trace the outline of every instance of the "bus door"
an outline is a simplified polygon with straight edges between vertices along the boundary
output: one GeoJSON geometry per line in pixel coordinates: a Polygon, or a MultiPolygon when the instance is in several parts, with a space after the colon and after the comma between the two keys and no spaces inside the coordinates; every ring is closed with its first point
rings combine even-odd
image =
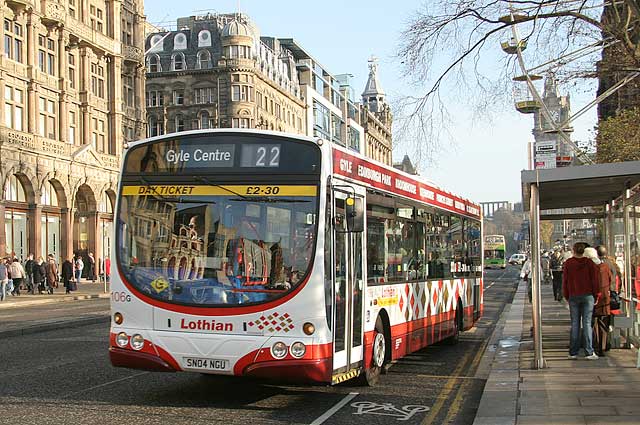
{"type": "Polygon", "coordinates": [[[332,293],[334,305],[333,314],[333,379],[334,383],[356,376],[363,364],[363,299],[364,293],[363,262],[363,231],[348,231],[347,216],[349,209],[347,203],[355,202],[364,209],[364,197],[353,193],[352,187],[350,193],[339,190],[334,190],[333,195],[334,204],[333,237],[333,289],[332,293]]]}

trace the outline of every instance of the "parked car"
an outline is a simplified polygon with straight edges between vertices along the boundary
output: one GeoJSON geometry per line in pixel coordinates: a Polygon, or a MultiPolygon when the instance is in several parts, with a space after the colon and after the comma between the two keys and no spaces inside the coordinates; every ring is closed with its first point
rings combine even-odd
{"type": "Polygon", "coordinates": [[[508,259],[509,264],[516,265],[523,265],[527,258],[525,254],[519,253],[515,254],[514,254],[508,259]]]}

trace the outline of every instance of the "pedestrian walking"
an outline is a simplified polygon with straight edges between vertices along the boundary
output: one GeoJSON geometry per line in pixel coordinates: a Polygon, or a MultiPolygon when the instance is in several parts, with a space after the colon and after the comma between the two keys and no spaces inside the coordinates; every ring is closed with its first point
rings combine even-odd
{"type": "Polygon", "coordinates": [[[593,321],[593,345],[595,353],[600,357],[603,356],[606,349],[608,333],[610,321],[610,289],[612,281],[612,275],[611,270],[607,264],[601,261],[595,248],[586,248],[584,255],[592,260],[597,267],[598,271],[598,277],[600,292],[600,296],[598,297],[594,306],[593,321]]]}
{"type": "Polygon", "coordinates": [[[33,283],[33,265],[35,264],[34,259],[34,254],[30,253],[27,258],[27,260],[24,265],[25,272],[26,276],[26,284],[28,293],[34,295],[36,289],[33,283]]]}
{"type": "Polygon", "coordinates": [[[38,294],[42,294],[45,290],[46,270],[46,266],[45,266],[43,257],[40,256],[34,263],[33,268],[33,276],[34,284],[37,288],[38,294]]]}
{"type": "Polygon", "coordinates": [[[65,289],[65,293],[68,294],[72,291],[72,282],[71,282],[74,277],[73,273],[74,271],[74,267],[72,263],[68,258],[62,263],[62,278],[65,289]]]}
{"type": "Polygon", "coordinates": [[[580,330],[582,325],[582,333],[587,360],[599,359],[593,349],[592,319],[595,302],[600,297],[599,272],[592,260],[583,256],[587,245],[581,241],[573,245],[573,256],[564,262],[563,269],[563,295],[569,302],[571,322],[569,359],[576,359],[581,345],[580,330]]]}
{"type": "Polygon", "coordinates": [[[562,267],[563,261],[562,254],[558,249],[550,256],[550,267],[552,275],[552,280],[554,300],[558,301],[562,301],[562,267]]]}
{"type": "Polygon", "coordinates": [[[77,255],[75,260],[74,263],[74,268],[75,278],[76,284],[80,284],[82,273],[84,267],[84,263],[82,259],[81,255],[77,255]]]}
{"type": "Polygon", "coordinates": [[[94,256],[92,252],[91,251],[88,255],[88,268],[87,279],[92,281],[94,284],[96,280],[96,262],[94,256]]]}
{"type": "Polygon", "coordinates": [[[547,252],[544,252],[541,257],[540,259],[542,271],[541,280],[544,284],[549,284],[550,282],[551,273],[550,268],[550,261],[549,256],[547,252]]]}
{"type": "Polygon", "coordinates": [[[51,295],[52,293],[53,295],[54,289],[58,287],[58,268],[53,255],[49,254],[46,265],[46,273],[47,289],[51,295]]]}
{"type": "Polygon", "coordinates": [[[23,266],[16,257],[11,262],[9,266],[9,270],[11,278],[13,281],[14,290],[13,288],[13,295],[20,296],[20,291],[21,285],[23,282],[25,276],[25,272],[23,266]]]}
{"type": "MultiPolygon", "coordinates": [[[[532,302],[532,264],[530,256],[528,256],[527,259],[523,265],[520,274],[520,278],[527,281],[527,290],[529,302],[532,302]]],[[[538,270],[541,282],[543,277],[542,269],[539,265],[538,270]]]]}
{"type": "Polygon", "coordinates": [[[8,270],[7,268],[5,259],[0,259],[0,301],[4,301],[6,297],[6,291],[8,283],[8,270]]]}

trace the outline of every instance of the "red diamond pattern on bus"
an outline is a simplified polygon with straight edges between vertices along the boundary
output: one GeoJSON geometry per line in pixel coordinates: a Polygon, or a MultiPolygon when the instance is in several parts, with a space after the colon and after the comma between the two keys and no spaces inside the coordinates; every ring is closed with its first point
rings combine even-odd
{"type": "Polygon", "coordinates": [[[276,332],[283,331],[287,333],[295,328],[293,324],[293,320],[288,313],[282,314],[282,315],[276,312],[271,314],[267,316],[264,315],[252,321],[248,322],[248,327],[256,327],[260,330],[265,330],[269,332],[276,332]]]}

